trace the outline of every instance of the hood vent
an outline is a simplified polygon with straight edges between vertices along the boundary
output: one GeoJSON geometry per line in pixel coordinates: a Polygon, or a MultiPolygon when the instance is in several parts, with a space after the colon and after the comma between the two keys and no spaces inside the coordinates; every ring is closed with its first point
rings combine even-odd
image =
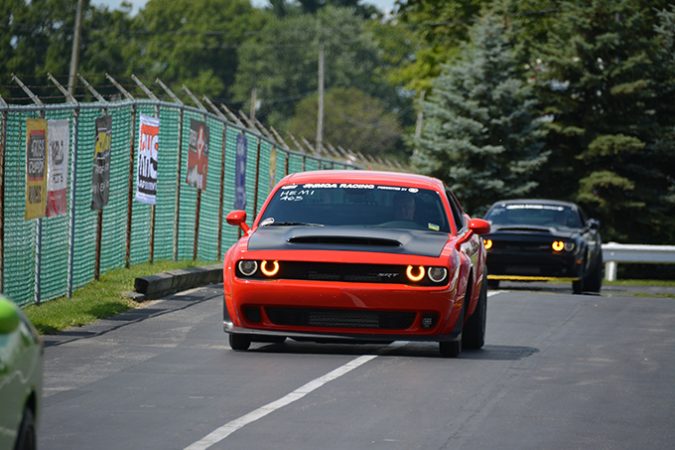
{"type": "Polygon", "coordinates": [[[397,240],[371,237],[345,236],[316,235],[314,236],[301,236],[291,237],[288,241],[289,243],[300,244],[313,244],[336,245],[352,245],[363,246],[386,247],[400,247],[401,243],[397,240]]]}
{"type": "Polygon", "coordinates": [[[551,228],[547,227],[527,226],[497,226],[494,231],[516,231],[531,232],[550,233],[552,232],[551,228]]]}

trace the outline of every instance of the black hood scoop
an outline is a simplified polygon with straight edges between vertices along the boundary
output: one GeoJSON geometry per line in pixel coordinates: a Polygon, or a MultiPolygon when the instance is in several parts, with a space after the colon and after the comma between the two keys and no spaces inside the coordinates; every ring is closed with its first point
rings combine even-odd
{"type": "Polygon", "coordinates": [[[332,226],[319,227],[303,226],[267,226],[258,228],[248,239],[248,250],[332,250],[376,252],[417,255],[436,257],[440,255],[448,239],[447,233],[419,230],[332,226]]]}
{"type": "Polygon", "coordinates": [[[298,244],[315,244],[338,245],[374,246],[379,247],[400,247],[402,243],[397,240],[373,237],[353,236],[323,235],[309,235],[307,236],[297,236],[289,238],[289,243],[298,244]]]}

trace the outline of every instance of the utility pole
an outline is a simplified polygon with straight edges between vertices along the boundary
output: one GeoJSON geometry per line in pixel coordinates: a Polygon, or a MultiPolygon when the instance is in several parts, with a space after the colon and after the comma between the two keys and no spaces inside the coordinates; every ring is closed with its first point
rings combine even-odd
{"type": "Polygon", "coordinates": [[[73,96],[75,88],[79,62],[80,35],[81,33],[81,23],[83,0],[78,0],[76,14],[74,29],[72,50],[68,83],[68,93],[73,96]]]}
{"type": "Polygon", "coordinates": [[[415,131],[415,140],[418,141],[421,137],[423,126],[423,106],[425,95],[424,90],[421,95],[419,100],[417,117],[415,131]]]}
{"type": "Polygon", "coordinates": [[[318,105],[317,118],[316,141],[316,153],[320,155],[323,150],[323,127],[324,105],[324,48],[323,44],[319,44],[318,65],[318,105]]]}
{"type": "Polygon", "coordinates": [[[257,95],[257,91],[256,87],[253,87],[251,91],[250,107],[249,116],[251,122],[255,122],[256,111],[257,95]]]}

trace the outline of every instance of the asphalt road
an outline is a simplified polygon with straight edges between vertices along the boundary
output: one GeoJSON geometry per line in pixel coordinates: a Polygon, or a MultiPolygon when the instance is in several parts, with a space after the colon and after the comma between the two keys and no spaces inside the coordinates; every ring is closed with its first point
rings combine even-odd
{"type": "Polygon", "coordinates": [[[218,287],[201,288],[48,340],[45,355],[44,409],[39,430],[39,446],[44,449],[168,449],[203,448],[204,438],[217,449],[589,449],[675,448],[675,299],[610,296],[573,296],[567,290],[511,289],[495,292],[489,297],[487,344],[482,351],[464,352],[459,359],[442,359],[434,343],[396,343],[392,345],[334,345],[288,342],[282,345],[254,344],[251,352],[233,353],[222,330],[221,293],[218,287]]]}

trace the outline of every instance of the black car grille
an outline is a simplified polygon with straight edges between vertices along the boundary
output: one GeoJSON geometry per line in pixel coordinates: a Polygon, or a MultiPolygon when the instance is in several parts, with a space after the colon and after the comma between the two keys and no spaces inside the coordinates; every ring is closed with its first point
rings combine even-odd
{"type": "Polygon", "coordinates": [[[407,279],[405,274],[406,266],[390,265],[352,264],[294,262],[286,261],[281,264],[280,272],[278,278],[305,280],[340,281],[351,282],[378,283],[406,283],[407,279]]]}
{"type": "Polygon", "coordinates": [[[537,252],[545,251],[548,252],[551,250],[551,242],[534,242],[520,241],[516,242],[508,241],[494,241],[494,248],[498,248],[501,250],[514,251],[537,252]]]}
{"type": "Polygon", "coordinates": [[[266,307],[265,311],[271,322],[277,325],[304,326],[335,328],[360,328],[383,329],[407,329],[413,324],[416,314],[412,312],[370,311],[325,309],[294,308],[281,307],[266,307]]]}

